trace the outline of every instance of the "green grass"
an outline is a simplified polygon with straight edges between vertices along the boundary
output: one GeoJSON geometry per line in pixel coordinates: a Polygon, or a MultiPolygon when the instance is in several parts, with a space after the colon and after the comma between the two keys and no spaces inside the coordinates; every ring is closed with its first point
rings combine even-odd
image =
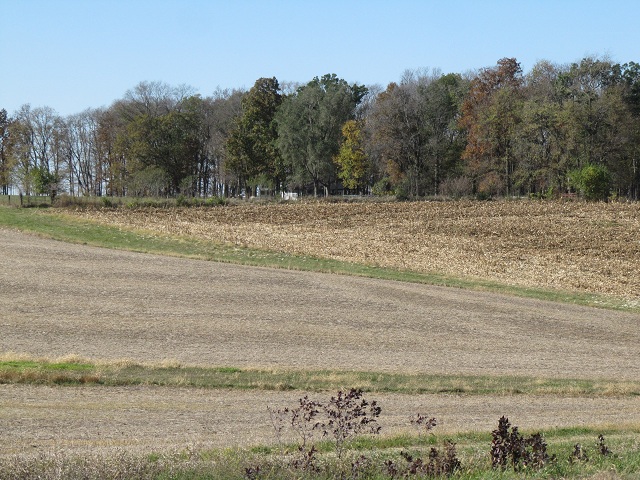
{"type": "Polygon", "coordinates": [[[51,362],[44,360],[20,360],[6,359],[0,361],[0,383],[18,383],[51,385],[58,384],[74,385],[87,384],[116,386],[147,385],[220,389],[240,389],[285,391],[290,390],[310,392],[333,391],[350,388],[359,388],[366,392],[418,394],[437,393],[455,393],[469,395],[552,395],[575,396],[640,396],[640,382],[624,381],[536,378],[531,377],[404,374],[331,370],[303,371],[245,369],[233,367],[212,367],[145,365],[130,363],[92,363],[86,360],[70,362],[51,362]]]}
{"type": "Polygon", "coordinates": [[[595,307],[640,312],[640,307],[618,298],[592,294],[535,288],[527,288],[479,279],[458,278],[437,274],[428,274],[396,269],[378,267],[323,258],[283,253],[220,244],[190,237],[165,236],[153,233],[127,230],[64,216],[64,210],[7,208],[0,206],[0,225],[66,242],[139,252],[199,259],[245,265],[339,274],[442,286],[501,293],[523,297],[595,307]]]}
{"type": "Polygon", "coordinates": [[[0,369],[6,368],[7,370],[12,369],[20,371],[24,371],[32,369],[43,371],[65,371],[74,372],[95,370],[95,365],[84,363],[51,362],[17,360],[11,361],[0,361],[0,369]]]}
{"type": "MultiPolygon", "coordinates": [[[[23,195],[22,200],[22,207],[47,207],[51,205],[51,200],[49,196],[45,195],[23,195]]],[[[15,206],[20,206],[21,200],[19,195],[0,195],[0,205],[15,206]]]]}
{"type": "MultiPolygon", "coordinates": [[[[350,442],[343,463],[336,461],[333,445],[328,441],[317,438],[316,471],[306,471],[291,465],[299,455],[296,444],[257,445],[249,448],[207,449],[192,447],[170,452],[151,451],[136,453],[119,452],[102,454],[96,451],[81,455],[65,452],[44,452],[39,455],[29,455],[14,457],[0,457],[0,478],[40,479],[77,478],[143,478],[184,480],[205,479],[247,479],[247,468],[260,473],[254,478],[269,479],[333,479],[337,478],[390,479],[385,463],[390,461],[402,469],[407,467],[407,462],[401,455],[402,451],[428,462],[432,448],[442,451],[445,440],[449,440],[456,444],[456,454],[462,467],[448,479],[548,479],[567,478],[638,479],[640,470],[640,449],[637,432],[629,429],[599,429],[584,427],[574,431],[567,429],[541,431],[548,445],[548,453],[557,457],[541,470],[526,469],[517,473],[508,468],[503,471],[491,469],[490,452],[491,432],[470,432],[444,436],[436,433],[432,435],[364,436],[350,442]],[[589,460],[569,462],[569,458],[576,442],[584,446],[589,460]],[[604,456],[597,451],[596,440],[599,434],[605,435],[605,442],[612,454],[604,456]],[[360,469],[354,469],[352,463],[359,459],[360,469]]],[[[411,475],[403,478],[429,478],[422,476],[411,475]]],[[[521,431],[526,437],[536,431],[521,431]]]]}
{"type": "MultiPolygon", "coordinates": [[[[556,456],[556,460],[538,472],[531,469],[515,472],[511,469],[495,470],[491,468],[490,454],[491,432],[464,432],[447,436],[436,433],[428,435],[362,436],[350,442],[343,466],[338,465],[333,454],[333,445],[324,439],[316,442],[319,471],[312,474],[291,468],[290,463],[296,456],[297,444],[257,446],[247,450],[228,450],[222,455],[218,452],[212,452],[211,458],[217,458],[217,464],[221,466],[228,462],[237,469],[249,466],[260,466],[262,475],[258,478],[340,478],[340,471],[348,473],[342,478],[390,479],[384,466],[389,459],[400,467],[406,467],[407,463],[399,453],[406,452],[414,458],[420,458],[428,462],[432,447],[442,452],[445,441],[451,441],[456,444],[457,456],[461,463],[461,469],[450,478],[461,479],[583,478],[604,473],[612,475],[603,478],[637,478],[640,471],[640,447],[638,443],[638,432],[630,429],[607,428],[603,429],[585,427],[578,429],[555,429],[539,431],[520,431],[525,436],[541,432],[548,445],[548,454],[556,456]],[[583,445],[589,457],[588,461],[570,462],[569,458],[576,443],[583,445]],[[352,472],[352,462],[362,456],[367,457],[369,467],[357,477],[349,476],[352,472]],[[606,443],[613,455],[605,456],[598,453],[596,446],[597,437],[604,434],[606,443]]],[[[226,469],[227,476],[212,472],[211,478],[242,478],[238,474],[226,469]]],[[[415,475],[401,478],[429,478],[415,475]]],[[[176,478],[192,478],[188,474],[176,478]]]]}

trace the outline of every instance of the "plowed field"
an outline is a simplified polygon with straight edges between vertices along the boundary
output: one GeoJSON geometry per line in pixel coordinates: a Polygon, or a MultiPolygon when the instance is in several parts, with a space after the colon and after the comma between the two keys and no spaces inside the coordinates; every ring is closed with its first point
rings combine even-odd
{"type": "MultiPolygon", "coordinates": [[[[0,353],[10,351],[51,358],[73,354],[94,359],[151,362],[174,359],[185,364],[296,369],[332,369],[484,375],[522,375],[565,378],[639,379],[640,337],[638,315],[492,294],[362,278],[237,266],[72,245],[0,229],[0,353]]],[[[119,447],[151,451],[193,443],[221,446],[274,441],[265,406],[291,405],[302,393],[211,390],[150,387],[52,387],[32,385],[0,385],[0,455],[43,452],[51,448],[90,450],[119,447]]],[[[409,241],[408,226],[415,225],[416,251],[430,252],[436,237],[422,237],[440,228],[440,239],[454,251],[455,243],[467,238],[470,252],[506,243],[490,236],[487,223],[519,223],[512,219],[495,219],[482,205],[422,205],[402,205],[278,205],[147,213],[93,212],[92,217],[132,226],[272,247],[278,242],[290,248],[317,248],[314,252],[351,258],[362,256],[379,263],[402,258],[399,245],[386,243],[409,241]],[[452,215],[451,208],[476,210],[477,219],[452,215]],[[367,230],[373,238],[360,240],[360,253],[350,251],[341,243],[356,245],[367,230]],[[450,221],[429,213],[433,208],[449,208],[450,221]],[[377,218],[386,218],[388,231],[374,227],[377,218]],[[442,231],[465,231],[447,241],[442,231]],[[373,235],[381,245],[378,257],[373,235]]],[[[408,415],[421,411],[438,417],[442,431],[490,429],[503,414],[525,429],[573,425],[639,425],[640,397],[525,396],[403,395],[376,395],[383,410],[385,432],[408,430],[408,415]]],[[[580,234],[618,231],[623,239],[593,239],[592,245],[620,247],[609,258],[626,266],[638,241],[624,229],[638,224],[633,208],[616,205],[604,226],[587,216],[548,214],[567,243],[556,251],[558,267],[578,244],[585,266],[589,242],[572,238],[580,234]],[[561,229],[562,219],[592,226],[573,236],[561,229]]],[[[603,285],[633,285],[638,280],[630,275],[626,283],[609,274],[603,285]]],[[[451,257],[449,267],[464,266],[462,260],[451,257]]],[[[423,257],[408,249],[406,255],[418,260],[423,257]]],[[[536,233],[533,238],[546,243],[545,235],[536,233]]],[[[435,269],[428,257],[421,262],[435,269]]],[[[543,221],[533,218],[531,228],[543,221]]],[[[518,236],[527,231],[521,224],[518,236]]],[[[605,259],[603,251],[593,257],[605,259]]]]}
{"type": "Polygon", "coordinates": [[[255,205],[251,204],[205,209],[77,211],[73,214],[116,225],[170,234],[182,235],[255,248],[325,257],[354,262],[462,277],[483,278],[518,286],[550,288],[611,295],[624,298],[636,306],[640,297],[640,203],[603,203],[511,201],[505,202],[338,203],[302,203],[255,205]]]}

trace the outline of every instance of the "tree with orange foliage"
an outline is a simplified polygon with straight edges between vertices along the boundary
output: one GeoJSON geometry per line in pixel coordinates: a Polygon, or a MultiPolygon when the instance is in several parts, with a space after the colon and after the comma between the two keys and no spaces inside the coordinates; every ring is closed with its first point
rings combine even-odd
{"type": "Polygon", "coordinates": [[[466,163],[466,170],[473,180],[476,192],[489,195],[498,194],[511,195],[513,188],[513,175],[517,160],[514,147],[514,142],[521,119],[523,79],[521,66],[514,58],[504,58],[499,60],[496,67],[481,70],[478,76],[472,80],[469,92],[462,106],[462,113],[459,125],[467,131],[467,145],[461,157],[466,163]]]}

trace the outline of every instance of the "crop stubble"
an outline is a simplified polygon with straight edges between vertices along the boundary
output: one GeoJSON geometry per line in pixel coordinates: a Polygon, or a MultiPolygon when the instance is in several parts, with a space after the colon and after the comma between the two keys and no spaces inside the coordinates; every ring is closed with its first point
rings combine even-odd
{"type": "MultiPolygon", "coordinates": [[[[73,353],[95,359],[158,362],[169,357],[186,364],[249,366],[281,368],[321,368],[413,372],[523,375],[638,380],[640,347],[637,315],[480,293],[374,280],[235,266],[75,246],[0,230],[0,310],[11,313],[1,320],[0,352],[14,351],[53,358],[73,353]]],[[[456,251],[473,252],[487,264],[459,266],[477,274],[499,267],[491,248],[509,243],[501,235],[518,239],[517,246],[495,250],[504,256],[534,252],[521,260],[530,272],[522,278],[537,278],[526,258],[557,260],[551,270],[562,271],[567,257],[617,258],[621,265],[608,263],[609,277],[601,272],[604,261],[591,270],[576,266],[584,283],[589,277],[583,270],[602,274],[601,290],[627,296],[637,280],[624,272],[637,267],[632,253],[637,250],[637,207],[575,205],[534,205],[525,208],[532,220],[512,212],[524,206],[501,204],[502,214],[491,213],[488,204],[457,204],[343,205],[322,204],[247,206],[220,209],[138,213],[106,212],[90,214],[118,224],[268,248],[349,259],[366,258],[378,264],[401,260],[403,248],[409,257],[418,259],[440,241],[448,250],[422,262],[431,271],[456,251]],[[550,245],[544,249],[523,246],[523,235],[533,231],[532,245],[550,245]],[[552,229],[539,230],[543,218],[549,219],[552,229]],[[410,238],[421,239],[413,252],[408,245],[410,238]],[[570,234],[567,224],[587,225],[570,234]],[[445,232],[462,232],[448,241],[445,232]],[[382,255],[371,258],[378,247],[382,255]]],[[[214,445],[247,444],[271,440],[265,404],[291,404],[300,394],[293,392],[208,391],[146,387],[126,388],[55,388],[31,386],[0,386],[0,439],[5,454],[28,448],[167,447],[190,441],[214,445]]],[[[498,397],[375,395],[387,409],[389,431],[405,428],[408,416],[418,411],[442,418],[445,430],[489,429],[505,413],[521,426],[534,428],[581,424],[639,424],[639,397],[613,398],[498,397]]],[[[416,267],[407,257],[403,266],[416,267]]],[[[452,265],[463,260],[448,258],[452,265]]]]}
{"type": "Polygon", "coordinates": [[[236,245],[430,273],[439,273],[453,276],[482,278],[519,286],[548,288],[605,294],[625,298],[633,305],[638,305],[640,286],[640,205],[636,203],[537,202],[533,201],[473,202],[371,203],[321,203],[245,205],[205,209],[106,210],[85,212],[79,211],[74,214],[116,225],[144,229],[165,234],[183,235],[236,245]]]}
{"type": "MultiPolygon", "coordinates": [[[[220,448],[274,443],[274,434],[265,406],[280,408],[296,405],[300,392],[290,392],[186,389],[145,386],[133,387],[93,387],[55,388],[24,385],[0,386],[1,455],[26,454],[62,448],[72,451],[90,450],[109,452],[117,448],[146,453],[190,446],[220,448]]],[[[384,434],[417,433],[410,426],[409,418],[417,412],[436,416],[439,424],[436,431],[441,434],[472,430],[488,432],[495,428],[499,417],[506,414],[520,427],[527,430],[572,426],[632,427],[640,425],[640,401],[636,398],[562,398],[543,396],[489,396],[376,394],[365,397],[377,400],[383,410],[380,422],[384,434]]],[[[313,400],[327,401],[329,394],[309,394],[313,400]]],[[[285,440],[295,441],[299,440],[288,436],[285,440]]]]}

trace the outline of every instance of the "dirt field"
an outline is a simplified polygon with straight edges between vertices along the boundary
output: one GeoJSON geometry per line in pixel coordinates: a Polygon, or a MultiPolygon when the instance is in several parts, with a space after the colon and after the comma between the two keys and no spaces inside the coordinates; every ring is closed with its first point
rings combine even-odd
{"type": "Polygon", "coordinates": [[[50,357],[74,354],[93,359],[128,359],[157,362],[169,359],[188,364],[316,369],[327,368],[400,372],[537,375],[556,377],[639,379],[640,337],[638,315],[452,289],[352,277],[270,269],[262,269],[77,246],[4,231],[0,239],[0,311],[5,312],[1,321],[0,350],[50,357]]]}
{"type": "MultiPolygon", "coordinates": [[[[59,388],[0,385],[0,455],[37,452],[63,448],[67,450],[99,449],[104,450],[123,448],[145,452],[193,446],[213,447],[244,446],[274,443],[275,438],[266,407],[294,406],[300,396],[299,392],[233,391],[148,387],[106,388],[59,388]]],[[[368,398],[377,400],[383,410],[380,418],[383,434],[414,433],[408,418],[418,412],[436,416],[439,422],[437,433],[478,430],[487,433],[496,428],[499,417],[506,414],[513,423],[524,429],[537,429],[570,426],[640,426],[640,398],[570,398],[511,396],[396,395],[377,394],[368,398]]],[[[329,394],[311,394],[311,398],[327,401],[329,394]]]]}
{"type": "Polygon", "coordinates": [[[122,226],[142,228],[164,233],[187,235],[238,245],[338,259],[430,273],[434,272],[460,277],[476,277],[521,286],[551,288],[613,295],[625,298],[635,306],[640,303],[640,203],[593,203],[552,201],[453,202],[377,203],[320,203],[245,205],[207,209],[158,210],[141,213],[125,209],[78,212],[74,214],[122,226]]]}
{"type": "MultiPolygon", "coordinates": [[[[9,351],[49,357],[75,354],[93,359],[128,359],[151,362],[174,359],[185,364],[287,368],[328,368],[358,370],[625,379],[640,380],[640,332],[637,315],[420,285],[310,273],[244,267],[99,249],[56,242],[0,229],[0,353],[9,351]]],[[[166,388],[59,388],[1,385],[0,390],[0,453],[55,447],[84,448],[121,446],[160,447],[194,442],[219,445],[252,443],[272,440],[265,405],[283,405],[301,396],[297,393],[213,391],[166,388]]],[[[408,416],[419,411],[443,418],[442,429],[488,429],[504,414],[521,426],[640,424],[640,398],[485,397],[376,395],[386,412],[384,418],[389,432],[406,427],[408,416]]]]}

